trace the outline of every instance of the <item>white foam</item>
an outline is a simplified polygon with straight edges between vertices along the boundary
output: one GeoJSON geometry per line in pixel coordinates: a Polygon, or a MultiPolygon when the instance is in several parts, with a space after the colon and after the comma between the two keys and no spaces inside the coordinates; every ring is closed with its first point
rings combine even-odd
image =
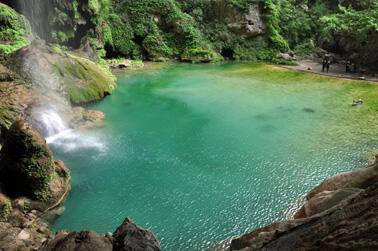
{"type": "Polygon", "coordinates": [[[102,152],[104,149],[104,145],[98,141],[98,137],[94,135],[90,135],[89,132],[83,131],[78,131],[69,127],[68,125],[62,118],[55,110],[50,108],[50,109],[38,111],[38,115],[39,121],[42,125],[45,130],[47,135],[46,140],[47,144],[58,148],[65,152],[74,151],[81,148],[81,149],[86,148],[96,149],[102,152]]]}
{"type": "Polygon", "coordinates": [[[59,134],[70,129],[69,128],[68,126],[59,115],[56,111],[52,110],[44,110],[46,111],[41,111],[39,112],[40,116],[40,121],[43,125],[43,126],[46,131],[47,136],[50,136],[59,134]]]}

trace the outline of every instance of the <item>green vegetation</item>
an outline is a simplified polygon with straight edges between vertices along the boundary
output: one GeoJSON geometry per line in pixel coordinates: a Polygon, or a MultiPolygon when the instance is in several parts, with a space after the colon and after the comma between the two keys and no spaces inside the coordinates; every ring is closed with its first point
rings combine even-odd
{"type": "Polygon", "coordinates": [[[67,99],[74,105],[87,104],[87,103],[101,100],[104,96],[111,93],[114,88],[113,83],[114,79],[114,75],[112,75],[108,66],[97,64],[97,65],[90,60],[72,55],[67,53],[66,56],[71,59],[62,63],[53,65],[56,73],[63,81],[66,86],[67,94],[67,99]]]}
{"type": "Polygon", "coordinates": [[[6,54],[11,53],[21,48],[30,44],[30,40],[26,37],[31,35],[31,30],[30,25],[24,16],[21,15],[9,7],[0,3],[0,53],[4,53],[6,54]]]}
{"type": "Polygon", "coordinates": [[[72,9],[63,9],[55,8],[54,30],[52,34],[52,40],[61,44],[77,47],[89,41],[90,45],[97,53],[100,61],[104,58],[115,58],[122,57],[134,59],[148,59],[154,61],[164,61],[168,58],[176,58],[184,61],[199,62],[213,62],[221,60],[225,57],[240,60],[257,60],[272,61],[278,53],[292,50],[300,56],[310,55],[315,52],[320,40],[337,33],[349,34],[351,39],[355,39],[361,44],[371,41],[375,35],[378,28],[377,19],[378,10],[377,1],[368,0],[356,1],[344,0],[322,1],[296,0],[221,0],[217,1],[203,0],[186,1],[182,0],[148,0],[126,1],[92,0],[88,1],[87,5],[82,1],[74,0],[72,9]],[[247,37],[231,30],[228,22],[234,17],[243,24],[243,17],[250,11],[251,6],[258,7],[267,29],[261,36],[247,37]],[[64,26],[58,26],[68,17],[75,23],[85,19],[86,23],[82,28],[86,31],[73,33],[74,27],[64,26]]]}

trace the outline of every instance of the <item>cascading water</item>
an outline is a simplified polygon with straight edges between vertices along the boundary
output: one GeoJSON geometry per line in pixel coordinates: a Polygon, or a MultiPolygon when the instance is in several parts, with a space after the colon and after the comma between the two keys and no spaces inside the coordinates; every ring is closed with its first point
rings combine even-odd
{"type": "MultiPolygon", "coordinates": [[[[71,122],[75,116],[71,104],[67,101],[65,91],[65,85],[58,75],[54,73],[54,68],[52,67],[54,60],[47,59],[38,63],[38,49],[34,51],[33,47],[42,50],[46,50],[45,42],[41,40],[36,39],[31,47],[26,50],[28,55],[21,58],[23,66],[21,71],[21,75],[33,83],[33,88],[36,94],[34,104],[28,108],[27,114],[27,118],[44,137],[49,145],[68,151],[74,150],[78,148],[94,148],[103,149],[103,145],[98,142],[95,136],[83,130],[76,130],[71,122]]],[[[51,11],[53,2],[50,0],[17,0],[13,1],[7,0],[1,1],[11,6],[26,17],[29,21],[31,25],[33,34],[38,36],[42,39],[49,41],[51,34],[48,20],[48,16],[51,11]]],[[[55,57],[52,53],[50,57],[55,57]]]]}
{"type": "Polygon", "coordinates": [[[38,35],[42,39],[48,39],[48,32],[49,28],[48,27],[49,23],[47,21],[48,16],[51,3],[51,0],[2,0],[2,2],[10,6],[15,9],[20,13],[24,15],[28,20],[31,26],[33,33],[38,35]]]}
{"type": "Polygon", "coordinates": [[[58,113],[57,113],[53,110],[44,110],[46,111],[42,111],[40,117],[45,129],[46,129],[47,136],[50,136],[55,135],[63,131],[69,130],[69,128],[59,115],[58,113]]]}

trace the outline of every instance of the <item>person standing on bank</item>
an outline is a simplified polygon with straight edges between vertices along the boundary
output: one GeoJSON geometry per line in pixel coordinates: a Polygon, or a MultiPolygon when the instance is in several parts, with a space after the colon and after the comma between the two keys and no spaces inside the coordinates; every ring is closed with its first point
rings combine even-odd
{"type": "Polygon", "coordinates": [[[324,55],[322,63],[322,71],[323,73],[326,68],[328,74],[329,71],[330,63],[331,63],[330,60],[330,54],[328,52],[324,55]]]}

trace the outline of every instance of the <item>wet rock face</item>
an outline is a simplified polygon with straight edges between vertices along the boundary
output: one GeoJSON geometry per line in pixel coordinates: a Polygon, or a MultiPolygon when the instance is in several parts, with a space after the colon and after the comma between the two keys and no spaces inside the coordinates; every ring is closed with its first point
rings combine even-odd
{"type": "Polygon", "coordinates": [[[44,138],[26,121],[20,120],[13,124],[7,134],[5,140],[0,156],[1,174],[0,179],[4,186],[4,188],[10,196],[14,197],[24,195],[29,196],[34,199],[43,200],[47,190],[51,176],[54,171],[53,160],[51,151],[47,145],[44,138]]]}
{"type": "Polygon", "coordinates": [[[114,241],[114,250],[125,251],[137,250],[156,251],[161,251],[160,245],[158,241],[155,237],[153,233],[148,230],[142,228],[138,226],[134,223],[128,218],[126,218],[120,227],[119,226],[113,235],[114,241]]]}

